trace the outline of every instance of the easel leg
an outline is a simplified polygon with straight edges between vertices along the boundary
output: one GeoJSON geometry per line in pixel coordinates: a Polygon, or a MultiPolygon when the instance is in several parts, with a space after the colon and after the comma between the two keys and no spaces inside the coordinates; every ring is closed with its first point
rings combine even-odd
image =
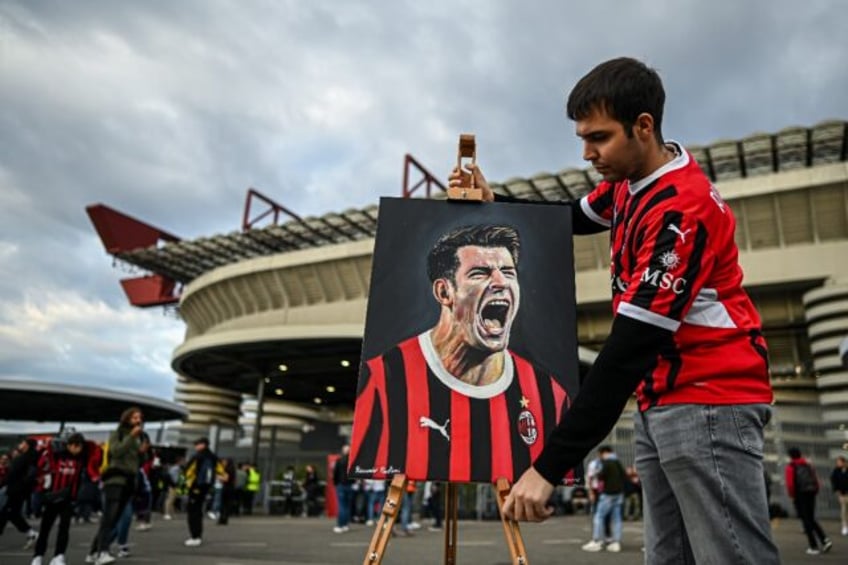
{"type": "Polygon", "coordinates": [[[391,536],[394,524],[398,516],[407,484],[407,479],[405,475],[399,474],[394,476],[387,492],[387,497],[382,510],[380,518],[377,524],[364,560],[363,565],[381,564],[386,547],[391,536]]]}
{"type": "Polygon", "coordinates": [[[518,522],[513,520],[509,520],[503,515],[502,510],[504,502],[510,491],[510,486],[508,481],[504,478],[499,478],[494,487],[496,496],[498,503],[498,509],[501,519],[507,544],[509,548],[513,565],[528,565],[529,562],[526,555],[526,551],[521,534],[518,522]]]}
{"type": "Polygon", "coordinates": [[[446,483],[445,496],[445,516],[444,520],[445,534],[445,550],[444,561],[445,565],[455,565],[456,562],[458,505],[457,500],[457,485],[452,483],[446,483]]]}

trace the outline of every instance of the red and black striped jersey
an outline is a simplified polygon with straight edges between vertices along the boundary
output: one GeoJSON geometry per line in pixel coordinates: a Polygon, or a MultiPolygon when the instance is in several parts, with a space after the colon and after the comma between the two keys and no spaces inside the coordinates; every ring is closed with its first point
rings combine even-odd
{"type": "Polygon", "coordinates": [[[82,471],[86,463],[82,453],[75,456],[65,449],[54,450],[49,445],[41,453],[38,465],[38,490],[45,492],[60,492],[68,488],[71,501],[76,498],[82,471]]]}
{"type": "Polygon", "coordinates": [[[404,341],[384,354],[366,361],[360,377],[353,426],[350,459],[350,476],[364,478],[384,478],[403,472],[409,479],[463,482],[492,482],[501,476],[513,482],[541,452],[544,440],[560,419],[563,407],[568,405],[568,395],[563,385],[552,375],[512,352],[506,352],[503,374],[493,383],[481,386],[470,385],[451,375],[443,366],[431,342],[429,331],[404,341]]]}
{"type": "Polygon", "coordinates": [[[614,314],[627,316],[672,331],[672,338],[662,346],[655,364],[636,391],[641,410],[656,405],[687,403],[706,404],[771,403],[772,393],[769,380],[766,344],[761,332],[760,318],[742,285],[743,274],[738,262],[738,250],[734,240],[735,220],[732,212],[690,154],[675,143],[671,143],[678,156],[648,177],[637,182],[601,183],[580,202],[582,211],[593,221],[610,229],[611,275],[614,314]]]}

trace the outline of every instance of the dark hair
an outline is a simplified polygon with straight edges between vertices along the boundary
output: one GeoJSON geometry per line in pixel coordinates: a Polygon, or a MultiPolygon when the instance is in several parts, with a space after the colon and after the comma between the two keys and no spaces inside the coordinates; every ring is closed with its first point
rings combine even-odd
{"type": "Polygon", "coordinates": [[[599,447],[598,452],[602,454],[605,453],[612,453],[613,451],[612,447],[609,445],[603,445],[599,447]]]}
{"type": "Polygon", "coordinates": [[[788,449],[788,454],[790,458],[795,459],[800,458],[802,455],[800,449],[796,447],[793,447],[788,449]]]}
{"type": "Polygon", "coordinates": [[[609,116],[622,124],[628,137],[632,137],[632,128],[640,114],[647,113],[653,117],[655,138],[659,143],[663,143],[661,131],[665,94],[661,79],[655,70],[633,58],[621,57],[601,63],[579,80],[569,95],[567,103],[567,114],[570,119],[575,120],[583,119],[597,109],[603,109],[609,116]]]}
{"type": "Polygon", "coordinates": [[[83,434],[76,432],[69,436],[66,442],[67,445],[84,445],[85,441],[83,434]]]}
{"type": "Polygon", "coordinates": [[[209,444],[209,439],[205,437],[201,437],[196,440],[195,439],[194,445],[204,444],[204,445],[208,446],[209,444]]]}
{"type": "Polygon", "coordinates": [[[130,421],[135,413],[143,414],[141,408],[135,406],[125,409],[121,415],[120,420],[120,426],[129,427],[130,425],[130,421]]]}
{"type": "Polygon", "coordinates": [[[519,260],[520,236],[515,228],[505,225],[472,225],[457,228],[441,236],[432,247],[428,255],[427,271],[431,283],[441,278],[448,278],[453,280],[459,264],[458,249],[466,246],[495,247],[504,247],[509,251],[516,266],[519,260]]]}

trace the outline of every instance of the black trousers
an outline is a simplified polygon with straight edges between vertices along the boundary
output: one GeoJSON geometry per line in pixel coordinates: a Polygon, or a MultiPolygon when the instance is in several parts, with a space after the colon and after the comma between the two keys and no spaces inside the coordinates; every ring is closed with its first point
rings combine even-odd
{"type": "Polygon", "coordinates": [[[134,483],[130,482],[127,484],[111,484],[103,486],[103,504],[102,515],[98,530],[92,542],[90,553],[96,553],[100,551],[108,551],[112,532],[119,520],[124,508],[129,500],[131,495],[134,490],[134,483]]]}
{"type": "Polygon", "coordinates": [[[196,539],[202,538],[204,504],[209,489],[209,485],[198,486],[192,487],[189,492],[187,508],[187,516],[188,526],[191,538],[196,539]]]}
{"type": "Polygon", "coordinates": [[[255,491],[251,491],[246,489],[243,492],[243,513],[247,515],[252,515],[255,493],[255,491]]]}
{"type": "Polygon", "coordinates": [[[218,520],[218,524],[225,525],[228,523],[228,518],[231,513],[234,499],[234,488],[223,487],[221,491],[221,501],[220,512],[218,520]]]}
{"type": "Polygon", "coordinates": [[[4,530],[7,522],[11,522],[20,533],[27,533],[30,529],[30,525],[24,518],[22,514],[22,507],[27,495],[23,493],[13,493],[8,496],[6,503],[0,512],[0,535],[4,530]]]}
{"type": "Polygon", "coordinates": [[[42,509],[42,518],[39,532],[35,547],[35,556],[43,556],[47,548],[49,535],[53,525],[57,517],[59,518],[59,527],[56,540],[54,555],[61,555],[65,553],[67,549],[69,540],[69,531],[72,513],[72,505],[71,500],[67,499],[61,502],[55,503],[44,502],[42,509]]]}
{"type": "Polygon", "coordinates": [[[826,536],[821,527],[815,518],[815,507],[816,493],[796,493],[795,506],[807,537],[810,548],[817,548],[824,543],[826,536]]]}

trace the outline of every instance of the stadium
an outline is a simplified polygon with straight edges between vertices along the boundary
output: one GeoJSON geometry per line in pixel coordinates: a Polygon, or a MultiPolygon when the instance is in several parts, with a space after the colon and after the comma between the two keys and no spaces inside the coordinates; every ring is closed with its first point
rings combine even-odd
{"type": "MultiPolygon", "coordinates": [[[[88,207],[89,215],[107,250],[116,261],[140,270],[142,275],[120,281],[131,303],[140,307],[176,307],[186,327],[185,340],[175,346],[171,365],[179,376],[175,398],[187,405],[190,415],[180,429],[183,440],[209,433],[210,426],[235,444],[248,445],[260,459],[272,457],[276,442],[294,451],[309,430],[332,428],[334,434],[349,435],[371,269],[378,205],[304,219],[254,190],[249,190],[241,231],[186,240],[101,204],[88,207]],[[270,439],[270,455],[258,447],[270,439]],[[253,214],[260,203],[265,211],[253,214]]],[[[837,120],[688,148],[737,215],[736,237],[747,290],[761,313],[770,354],[776,410],[767,432],[766,467],[779,485],[788,446],[798,446],[817,464],[820,476],[827,477],[832,459],[848,447],[848,181],[848,121],[837,120]]],[[[612,320],[609,304],[608,235],[575,238],[579,356],[585,370],[604,341],[612,320]]],[[[592,169],[570,168],[559,172],[512,179],[492,186],[498,193],[539,200],[578,200],[600,179],[592,169]]],[[[443,197],[441,183],[408,155],[402,193],[406,197],[443,197]]],[[[631,404],[608,439],[625,460],[633,459],[631,404]]]]}

